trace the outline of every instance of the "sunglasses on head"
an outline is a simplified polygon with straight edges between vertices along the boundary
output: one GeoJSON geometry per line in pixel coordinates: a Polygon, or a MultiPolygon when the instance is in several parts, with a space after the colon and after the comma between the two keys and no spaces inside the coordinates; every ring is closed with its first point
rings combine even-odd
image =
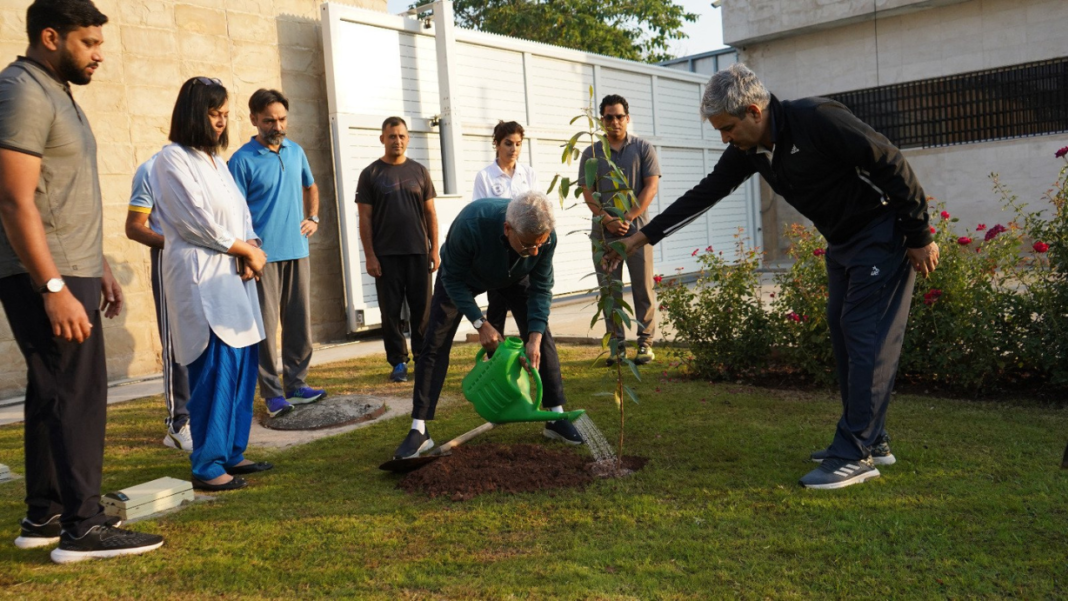
{"type": "Polygon", "coordinates": [[[201,76],[194,78],[192,86],[199,84],[207,86],[222,85],[222,81],[217,78],[210,78],[201,76]]]}

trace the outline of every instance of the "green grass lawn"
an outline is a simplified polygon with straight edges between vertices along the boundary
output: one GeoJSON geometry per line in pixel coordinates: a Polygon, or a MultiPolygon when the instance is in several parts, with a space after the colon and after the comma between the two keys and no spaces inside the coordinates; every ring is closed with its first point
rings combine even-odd
{"type": "MultiPolygon", "coordinates": [[[[407,495],[395,488],[397,477],[377,470],[409,429],[403,417],[285,451],[249,453],[252,459],[275,461],[276,470],[251,478],[254,486],[133,527],[166,535],[163,549],[143,556],[60,566],[50,563],[47,550],[19,551],[11,543],[24,510],[22,480],[1,485],[0,594],[23,598],[336,597],[394,599],[892,598],[975,597],[1064,598],[1068,593],[1068,470],[1058,468],[1068,433],[1068,410],[1057,408],[900,396],[891,405],[889,423],[898,464],[880,469],[883,477],[839,491],[807,491],[796,480],[813,466],[806,456],[829,443],[841,404],[832,393],[786,392],[698,381],[674,381],[661,360],[644,371],[640,405],[627,404],[627,453],[649,457],[647,468],[625,479],[596,482],[587,489],[507,496],[494,493],[461,503],[407,495]]],[[[110,407],[103,489],[114,490],[163,476],[190,477],[187,457],[161,445],[163,403],[156,397],[110,407]]],[[[618,417],[611,397],[595,394],[609,389],[606,369],[589,367],[594,348],[561,348],[570,408],[586,408],[611,442],[618,434],[618,417]]],[[[311,381],[332,391],[410,394],[411,385],[389,385],[381,356],[313,370],[311,381]]],[[[432,424],[432,434],[440,443],[481,423],[459,393],[459,380],[476,349],[470,344],[453,351],[454,372],[445,389],[451,399],[432,424]]],[[[22,426],[0,427],[0,461],[22,473],[22,426]]],[[[470,443],[543,441],[536,424],[501,427],[470,443]]]]}

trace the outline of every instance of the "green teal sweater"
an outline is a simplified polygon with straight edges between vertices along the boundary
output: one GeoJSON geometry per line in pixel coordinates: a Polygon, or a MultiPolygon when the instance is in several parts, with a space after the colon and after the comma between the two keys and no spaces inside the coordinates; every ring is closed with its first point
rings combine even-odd
{"type": "Polygon", "coordinates": [[[539,249],[537,256],[521,257],[509,244],[504,234],[504,223],[509,199],[482,199],[471,202],[459,213],[449,230],[441,252],[440,281],[454,304],[468,320],[473,321],[483,316],[474,297],[482,292],[504,288],[516,283],[529,274],[528,303],[528,323],[530,332],[544,333],[549,317],[554,279],[552,262],[557,242],[556,232],[552,232],[546,244],[539,249]]]}

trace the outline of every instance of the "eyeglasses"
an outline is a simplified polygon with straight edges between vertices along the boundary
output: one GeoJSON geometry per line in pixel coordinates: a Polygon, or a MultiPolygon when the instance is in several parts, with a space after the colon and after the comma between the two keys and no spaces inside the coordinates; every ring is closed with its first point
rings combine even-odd
{"type": "Polygon", "coordinates": [[[603,121],[608,122],[618,121],[622,121],[630,116],[628,114],[618,115],[606,114],[601,117],[603,121]]]}
{"type": "Polygon", "coordinates": [[[544,246],[548,243],[548,241],[541,243],[537,243],[529,245],[525,244],[519,239],[519,243],[521,247],[521,250],[526,251],[531,251],[539,249],[544,246]]]}
{"type": "Polygon", "coordinates": [[[198,83],[202,85],[209,86],[213,86],[217,85],[221,87],[222,83],[218,78],[210,78],[201,76],[194,78],[192,85],[197,85],[198,83]]]}

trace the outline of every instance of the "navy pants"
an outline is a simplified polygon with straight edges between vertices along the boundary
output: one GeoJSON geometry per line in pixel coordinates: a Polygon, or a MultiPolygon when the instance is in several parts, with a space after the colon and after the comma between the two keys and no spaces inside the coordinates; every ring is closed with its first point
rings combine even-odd
{"type": "MultiPolygon", "coordinates": [[[[448,372],[451,347],[460,322],[464,318],[446,292],[439,276],[434,287],[423,349],[417,358],[412,413],[414,419],[433,420],[441,390],[448,372]]],[[[547,327],[542,337],[540,348],[541,356],[539,372],[543,386],[543,397],[542,406],[546,409],[564,404],[563,386],[559,360],[552,335],[547,327]]],[[[527,298],[528,278],[506,288],[497,289],[507,308],[511,310],[523,340],[529,340],[527,298]]],[[[484,292],[472,290],[474,295],[484,292]]]]}
{"type": "Polygon", "coordinates": [[[190,426],[194,450],[190,457],[193,476],[205,481],[224,475],[226,467],[233,466],[244,460],[243,453],[248,445],[259,364],[258,344],[242,348],[234,348],[223,342],[212,332],[206,349],[195,361],[188,365],[189,381],[191,392],[188,408],[190,415],[190,426]]]}
{"type": "Polygon", "coordinates": [[[905,238],[897,226],[896,216],[889,213],[843,243],[830,245],[825,256],[829,282],[828,319],[844,411],[829,450],[830,456],[851,460],[869,457],[871,447],[884,432],[886,415],[899,361],[916,274],[906,256],[905,238]]]}

